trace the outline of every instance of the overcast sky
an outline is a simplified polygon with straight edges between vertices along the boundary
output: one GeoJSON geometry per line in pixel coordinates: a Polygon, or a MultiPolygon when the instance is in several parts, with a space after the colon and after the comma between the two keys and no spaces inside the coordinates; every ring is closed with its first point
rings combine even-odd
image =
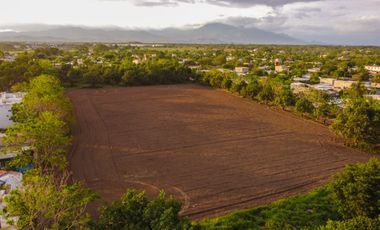
{"type": "Polygon", "coordinates": [[[15,29],[14,24],[82,25],[102,27],[107,26],[115,26],[129,28],[154,28],[198,26],[210,22],[220,22],[247,27],[256,27],[275,32],[285,33],[294,37],[310,41],[341,42],[371,44],[371,42],[380,43],[380,0],[305,0],[301,1],[297,0],[0,0],[0,32],[10,29],[15,29]]]}

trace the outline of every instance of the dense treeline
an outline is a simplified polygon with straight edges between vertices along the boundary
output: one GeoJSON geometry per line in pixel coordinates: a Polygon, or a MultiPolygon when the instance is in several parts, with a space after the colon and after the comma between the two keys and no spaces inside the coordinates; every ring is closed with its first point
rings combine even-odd
{"type": "Polygon", "coordinates": [[[67,62],[57,64],[55,61],[58,55],[62,55],[62,51],[55,48],[37,49],[32,53],[23,53],[18,55],[15,61],[11,62],[4,62],[0,61],[0,88],[8,91],[13,84],[31,80],[35,76],[46,74],[56,76],[60,79],[63,84],[67,86],[86,86],[95,87],[105,85],[142,85],[182,83],[190,79],[195,77],[195,73],[189,68],[175,60],[168,57],[159,58],[148,60],[140,64],[134,64],[132,57],[127,57],[120,61],[109,63],[86,62],[80,65],[72,62],[72,57],[67,57],[67,62]]]}
{"type": "Polygon", "coordinates": [[[159,60],[154,60],[140,64],[135,64],[128,60],[119,65],[105,66],[97,64],[93,64],[76,69],[68,70],[67,75],[63,74],[62,82],[66,83],[70,83],[71,85],[88,84],[92,87],[103,85],[125,85],[129,86],[136,85],[170,84],[187,82],[194,74],[191,70],[183,65],[178,64],[176,61],[168,59],[157,59],[159,60]]]}
{"type": "Polygon", "coordinates": [[[380,143],[380,103],[370,98],[364,97],[369,91],[360,83],[354,84],[352,88],[342,91],[343,105],[343,109],[334,102],[333,97],[325,92],[311,89],[297,95],[293,93],[290,87],[291,82],[288,75],[282,75],[263,77],[252,75],[240,77],[233,73],[214,70],[202,74],[198,81],[213,87],[221,88],[248,98],[272,105],[277,105],[282,107],[322,121],[327,124],[332,123],[330,127],[336,134],[345,138],[347,144],[354,147],[358,147],[369,152],[378,152],[380,143]]]}

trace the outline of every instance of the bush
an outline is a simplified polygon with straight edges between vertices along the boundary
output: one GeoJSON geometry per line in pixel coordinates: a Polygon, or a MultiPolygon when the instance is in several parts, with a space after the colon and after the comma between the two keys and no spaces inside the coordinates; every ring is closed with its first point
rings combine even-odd
{"type": "Polygon", "coordinates": [[[297,99],[296,106],[295,104],[296,111],[303,113],[313,113],[314,107],[312,102],[310,101],[305,97],[301,97],[298,101],[297,99]]]}
{"type": "Polygon", "coordinates": [[[229,78],[224,78],[221,84],[221,87],[224,89],[230,89],[233,83],[231,79],[229,78]]]}
{"type": "Polygon", "coordinates": [[[380,218],[374,219],[369,218],[367,217],[359,216],[352,219],[343,221],[329,221],[326,226],[320,228],[320,230],[380,230],[380,218]]]}
{"type": "Polygon", "coordinates": [[[275,94],[274,103],[283,107],[294,105],[294,96],[289,86],[287,85],[281,85],[275,92],[275,94]]]}
{"type": "Polygon", "coordinates": [[[159,230],[164,229],[170,230],[181,229],[185,229],[190,227],[190,223],[186,219],[182,219],[179,215],[179,211],[181,210],[181,204],[174,199],[166,197],[165,193],[161,192],[157,197],[149,201],[144,192],[139,193],[134,190],[129,190],[122,196],[121,200],[113,202],[114,203],[103,206],[101,210],[99,220],[92,224],[95,229],[113,229],[117,230],[121,229],[140,230],[144,230],[155,229],[159,230]]]}
{"type": "Polygon", "coordinates": [[[233,82],[231,87],[230,90],[231,92],[238,93],[240,94],[241,92],[242,91],[242,93],[244,93],[244,89],[243,91],[242,90],[243,89],[245,88],[247,84],[246,82],[242,80],[243,81],[237,81],[233,82]]]}
{"type": "Polygon", "coordinates": [[[377,217],[380,213],[380,162],[374,158],[367,163],[359,163],[352,165],[348,165],[343,172],[336,175],[330,186],[333,192],[334,199],[339,211],[345,219],[350,219],[359,216],[363,216],[371,218],[377,217]]]}
{"type": "Polygon", "coordinates": [[[248,85],[246,87],[246,95],[251,98],[255,98],[259,93],[261,90],[261,86],[259,82],[257,82],[259,81],[255,79],[251,81],[250,81],[248,85]]]}

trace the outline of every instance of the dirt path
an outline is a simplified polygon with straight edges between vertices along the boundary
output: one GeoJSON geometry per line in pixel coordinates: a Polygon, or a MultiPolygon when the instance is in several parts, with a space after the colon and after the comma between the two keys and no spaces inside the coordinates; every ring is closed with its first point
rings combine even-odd
{"type": "Polygon", "coordinates": [[[101,194],[102,198],[108,201],[119,198],[128,187],[146,191],[152,196],[162,189],[178,198],[184,203],[183,214],[195,219],[225,214],[234,210],[251,207],[309,190],[326,182],[332,174],[342,169],[345,164],[369,159],[369,155],[345,147],[341,144],[334,141],[335,137],[323,126],[287,113],[234,96],[222,91],[195,85],[173,85],[141,87],[69,90],[68,94],[74,104],[77,120],[74,143],[70,158],[71,165],[75,178],[82,180],[90,187],[101,194]]]}

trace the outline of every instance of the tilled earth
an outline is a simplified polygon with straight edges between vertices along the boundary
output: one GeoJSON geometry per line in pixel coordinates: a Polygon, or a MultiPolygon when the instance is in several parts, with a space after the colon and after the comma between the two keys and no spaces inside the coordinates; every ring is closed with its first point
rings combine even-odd
{"type": "Polygon", "coordinates": [[[75,177],[100,194],[103,201],[109,201],[117,199],[129,188],[144,190],[151,196],[156,195],[160,190],[164,190],[183,202],[182,214],[194,219],[222,215],[232,211],[268,203],[287,196],[304,192],[327,182],[332,175],[343,168],[345,164],[367,160],[370,156],[344,146],[326,127],[283,111],[232,95],[226,92],[192,84],[179,85],[92,89],[74,89],[67,92],[73,103],[76,115],[76,126],[72,151],[70,155],[70,164],[75,177]]]}

